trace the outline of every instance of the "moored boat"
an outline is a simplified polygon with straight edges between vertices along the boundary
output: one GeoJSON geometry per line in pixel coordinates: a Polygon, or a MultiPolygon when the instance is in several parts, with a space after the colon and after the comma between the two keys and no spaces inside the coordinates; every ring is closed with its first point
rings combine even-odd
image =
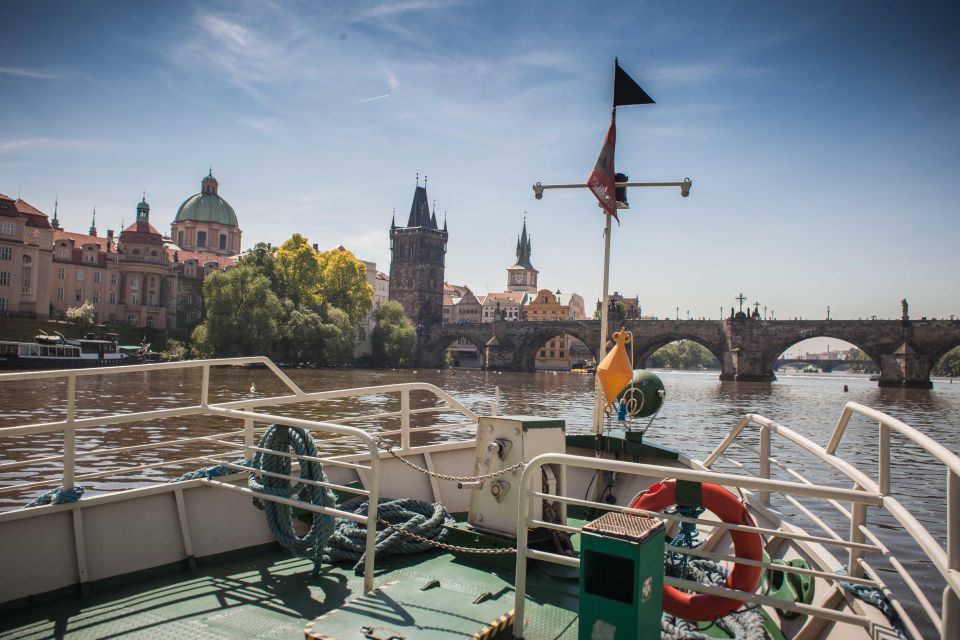
{"type": "Polygon", "coordinates": [[[36,368],[49,369],[104,366],[136,362],[137,358],[121,352],[118,344],[119,336],[113,333],[91,333],[80,339],[69,339],[58,333],[52,335],[41,332],[31,342],[9,341],[0,341],[0,368],[12,368],[19,369],[36,368]]]}

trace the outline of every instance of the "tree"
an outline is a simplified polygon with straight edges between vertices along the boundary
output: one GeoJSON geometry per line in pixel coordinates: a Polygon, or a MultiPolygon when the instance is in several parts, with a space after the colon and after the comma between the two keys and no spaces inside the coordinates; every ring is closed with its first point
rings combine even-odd
{"type": "Polygon", "coordinates": [[[277,249],[275,255],[275,264],[277,277],[276,288],[276,296],[290,299],[296,308],[303,308],[319,311],[321,300],[321,286],[320,263],[317,252],[310,246],[306,237],[296,233],[277,249]]]}
{"type": "Polygon", "coordinates": [[[345,312],[353,324],[360,322],[372,308],[373,288],[367,281],[367,273],[365,265],[350,252],[340,248],[318,254],[320,269],[320,294],[322,302],[345,312]]]}
{"type": "Polygon", "coordinates": [[[66,312],[66,317],[76,323],[80,328],[94,324],[96,312],[94,306],[88,299],[83,304],[76,307],[69,308],[66,312]]]}
{"type": "Polygon", "coordinates": [[[414,346],[416,342],[416,332],[411,322],[404,314],[402,305],[395,301],[388,301],[380,304],[375,313],[375,327],[372,334],[373,359],[380,364],[388,366],[405,366],[411,363],[413,359],[414,346]]]}
{"type": "Polygon", "coordinates": [[[277,249],[272,247],[267,243],[261,242],[256,244],[253,248],[244,253],[237,261],[237,266],[245,266],[253,268],[270,280],[271,288],[280,297],[281,285],[276,256],[277,249]]]}
{"type": "Polygon", "coordinates": [[[691,340],[680,340],[665,345],[648,358],[647,365],[654,368],[685,369],[716,368],[719,364],[713,354],[703,346],[691,340]]]}
{"type": "Polygon", "coordinates": [[[330,307],[324,307],[322,314],[309,311],[292,310],[284,327],[286,349],[283,358],[286,362],[299,365],[308,363],[331,364],[344,364],[351,361],[353,356],[353,325],[344,311],[330,307]]]}
{"type": "Polygon", "coordinates": [[[167,340],[165,349],[162,351],[160,356],[163,361],[176,361],[186,359],[188,355],[188,348],[180,341],[172,338],[167,340]]]}
{"type": "Polygon", "coordinates": [[[862,350],[856,347],[851,347],[846,353],[845,360],[856,361],[865,361],[863,362],[855,362],[849,365],[848,370],[854,373],[876,373],[878,370],[870,357],[862,350]]]}
{"type": "Polygon", "coordinates": [[[956,347],[945,354],[938,360],[932,371],[933,374],[939,376],[946,376],[953,377],[960,376],[960,347],[956,347]]]}
{"type": "Polygon", "coordinates": [[[268,279],[249,267],[236,267],[225,272],[215,272],[204,280],[204,298],[206,310],[206,321],[194,330],[193,337],[197,349],[201,354],[222,357],[249,355],[261,355],[269,352],[277,333],[282,308],[276,296],[270,289],[268,279]]]}

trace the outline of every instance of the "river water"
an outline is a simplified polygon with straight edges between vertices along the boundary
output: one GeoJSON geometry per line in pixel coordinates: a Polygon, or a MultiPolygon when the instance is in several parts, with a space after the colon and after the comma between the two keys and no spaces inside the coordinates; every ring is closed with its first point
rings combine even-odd
{"type": "MultiPolygon", "coordinates": [[[[659,372],[668,391],[664,407],[646,437],[703,460],[744,413],[760,413],[822,444],[827,444],[845,401],[855,401],[885,411],[924,432],[954,452],[960,451],[960,385],[937,379],[933,390],[880,389],[866,377],[843,373],[825,374],[781,373],[778,381],[770,385],[719,382],[716,372],[659,372]]],[[[434,383],[480,414],[486,413],[499,387],[501,414],[524,414],[565,418],[569,432],[587,432],[590,428],[593,376],[564,373],[501,373],[459,369],[437,371],[291,370],[286,373],[307,392],[412,381],[434,383]]],[[[120,466],[133,466],[181,459],[218,450],[209,443],[146,449],[114,456],[89,456],[97,450],[230,431],[238,426],[217,418],[180,418],[80,431],[77,436],[77,475],[88,474],[120,466]]],[[[77,417],[197,404],[201,379],[197,370],[79,379],[77,417]]],[[[915,446],[895,441],[892,453],[892,491],[943,544],[945,537],[945,470],[915,446]]],[[[63,381],[26,381],[0,384],[0,427],[63,419],[66,387],[63,381]]],[[[222,369],[212,374],[211,401],[265,396],[283,393],[283,388],[270,371],[262,369],[222,369]]],[[[0,510],[16,508],[47,487],[5,492],[3,488],[29,481],[59,478],[60,462],[41,462],[14,469],[0,469],[0,510]]],[[[837,453],[876,478],[878,440],[876,424],[854,418],[837,453]]],[[[362,401],[340,401],[302,407],[283,407],[278,413],[316,419],[374,411],[396,411],[397,399],[374,395],[362,401]]],[[[922,582],[927,577],[936,582],[935,573],[905,533],[885,513],[871,512],[870,521],[886,531],[885,541],[922,582]]],[[[191,460],[176,470],[146,469],[134,473],[78,481],[92,494],[165,481],[176,474],[207,464],[191,460]]],[[[60,435],[0,438],[0,464],[58,454],[63,443],[60,435]]],[[[849,488],[850,483],[774,436],[773,455],[814,481],[849,488]]],[[[846,534],[831,508],[820,504],[814,510],[846,534]]],[[[756,460],[747,451],[730,449],[732,456],[756,470],[756,460]]],[[[756,446],[758,439],[755,431],[744,440],[756,446]]],[[[427,417],[420,414],[414,424],[426,424],[427,417]]],[[[791,479],[775,470],[773,478],[791,479]]],[[[717,470],[733,470],[719,464],[717,470]]]]}

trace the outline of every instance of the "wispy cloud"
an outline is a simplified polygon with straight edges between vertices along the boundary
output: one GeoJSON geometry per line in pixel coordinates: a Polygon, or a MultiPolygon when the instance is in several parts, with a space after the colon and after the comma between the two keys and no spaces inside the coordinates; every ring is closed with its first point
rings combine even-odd
{"type": "Polygon", "coordinates": [[[271,132],[275,130],[279,127],[280,123],[278,119],[271,117],[257,117],[243,116],[236,118],[236,122],[241,125],[262,132],[271,132]]]}
{"type": "Polygon", "coordinates": [[[15,67],[6,67],[0,66],[0,76],[6,76],[22,78],[37,79],[61,79],[61,75],[45,71],[41,71],[32,69],[15,67]]]}
{"type": "Polygon", "coordinates": [[[103,149],[111,144],[106,140],[89,139],[79,139],[36,137],[4,141],[0,141],[0,152],[12,152],[33,149],[45,149],[86,150],[103,149]]]}
{"type": "Polygon", "coordinates": [[[434,11],[446,9],[463,4],[462,0],[394,0],[380,3],[362,12],[363,17],[378,18],[393,17],[414,12],[434,11]]]}
{"type": "Polygon", "coordinates": [[[342,106],[350,106],[379,100],[387,98],[391,95],[389,94],[382,95],[361,99],[351,102],[346,103],[346,104],[342,106]]]}

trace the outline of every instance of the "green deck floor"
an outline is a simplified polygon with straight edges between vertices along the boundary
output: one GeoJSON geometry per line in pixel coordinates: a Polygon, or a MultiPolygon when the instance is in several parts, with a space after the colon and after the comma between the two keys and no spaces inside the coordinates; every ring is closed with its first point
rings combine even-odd
{"type": "MultiPolygon", "coordinates": [[[[351,605],[334,613],[326,624],[332,630],[343,625],[343,610],[362,611],[362,579],[354,575],[351,566],[326,566],[317,579],[311,579],[312,563],[291,557],[279,547],[261,547],[246,553],[201,563],[196,571],[176,570],[119,584],[99,585],[86,597],[70,596],[5,612],[0,618],[0,638],[105,638],[128,637],[171,638],[303,638],[305,624],[353,599],[351,605]]],[[[501,560],[488,565],[475,562],[475,557],[432,553],[386,559],[378,563],[376,583],[402,610],[381,612],[380,623],[391,629],[407,623],[407,638],[446,638],[467,637],[513,607],[513,556],[497,556],[501,560]],[[472,604],[483,593],[493,594],[480,604],[472,604]],[[438,580],[440,585],[421,591],[431,580],[438,580]]],[[[530,565],[528,606],[528,638],[575,638],[577,582],[551,577],[530,565]]],[[[338,631],[334,638],[347,640],[351,635],[338,631]]]]}

